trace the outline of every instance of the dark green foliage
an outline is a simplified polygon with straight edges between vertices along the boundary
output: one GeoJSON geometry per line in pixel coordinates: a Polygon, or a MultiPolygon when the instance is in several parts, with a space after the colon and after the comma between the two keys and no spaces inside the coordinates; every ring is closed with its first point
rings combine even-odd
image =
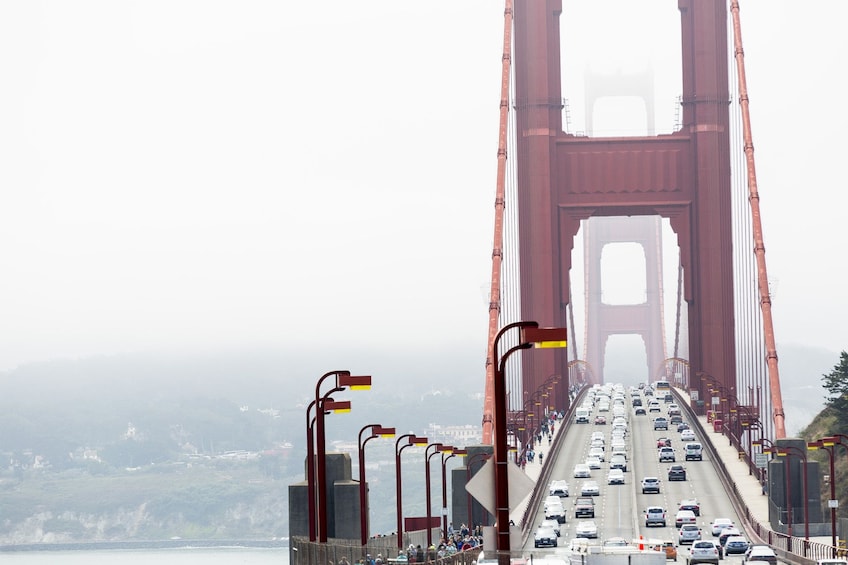
{"type": "MultiPolygon", "coordinates": [[[[822,375],[823,386],[829,394],[825,408],[800,432],[800,436],[808,442],[813,442],[825,437],[834,436],[838,434],[848,437],[848,415],[845,410],[848,406],[848,354],[844,350],[840,355],[840,361],[828,374],[822,375]]],[[[845,456],[847,444],[842,443],[834,447],[834,471],[835,477],[831,477],[840,508],[848,506],[848,460],[845,456]]],[[[808,450],[808,457],[819,462],[824,472],[829,475],[830,457],[825,449],[808,450]]],[[[823,506],[830,497],[830,487],[823,483],[820,495],[823,506]]]]}
{"type": "Polygon", "coordinates": [[[842,351],[840,357],[840,362],[834,366],[830,373],[823,375],[824,387],[830,394],[827,400],[829,407],[833,408],[837,415],[840,424],[848,424],[848,387],[848,352],[842,351]]]}

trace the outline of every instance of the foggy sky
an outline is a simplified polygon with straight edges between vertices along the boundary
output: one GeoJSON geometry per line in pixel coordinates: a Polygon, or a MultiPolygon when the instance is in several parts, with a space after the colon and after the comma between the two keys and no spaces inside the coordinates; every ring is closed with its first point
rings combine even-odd
{"type": "MultiPolygon", "coordinates": [[[[450,343],[484,359],[495,181],[503,7],[500,0],[326,2],[143,1],[7,2],[0,4],[0,294],[0,372],[33,361],[160,349],[187,350],[314,346],[355,347],[364,344],[435,351],[450,343]]],[[[848,16],[848,3],[838,1],[747,0],[740,3],[768,268],[773,281],[776,341],[842,350],[847,346],[842,321],[848,309],[838,251],[844,235],[843,133],[848,127],[841,78],[848,41],[841,27],[848,16]]],[[[679,60],[676,2],[565,1],[562,25],[569,65],[620,68],[652,61],[661,70],[679,60]]],[[[662,95],[680,94],[669,72],[662,71],[662,95]]]]}

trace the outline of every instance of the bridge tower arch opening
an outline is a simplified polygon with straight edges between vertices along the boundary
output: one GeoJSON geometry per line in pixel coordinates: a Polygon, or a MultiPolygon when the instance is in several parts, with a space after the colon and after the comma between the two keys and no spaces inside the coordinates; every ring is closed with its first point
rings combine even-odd
{"type": "Polygon", "coordinates": [[[644,382],[652,376],[651,367],[657,366],[667,357],[664,320],[662,232],[660,219],[655,216],[637,216],[630,218],[602,217],[593,218],[583,224],[587,226],[584,235],[584,255],[586,294],[586,361],[595,367],[600,379],[605,381],[614,376],[607,374],[606,363],[609,358],[610,337],[631,335],[641,337],[645,357],[644,366],[639,368],[644,382]]]}

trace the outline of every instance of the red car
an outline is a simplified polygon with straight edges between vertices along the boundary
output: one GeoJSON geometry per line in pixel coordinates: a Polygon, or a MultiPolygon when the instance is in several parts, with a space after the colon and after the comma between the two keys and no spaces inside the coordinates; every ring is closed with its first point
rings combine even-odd
{"type": "Polygon", "coordinates": [[[670,447],[671,445],[671,440],[672,439],[663,437],[658,439],[657,444],[657,448],[664,447],[670,447]]]}

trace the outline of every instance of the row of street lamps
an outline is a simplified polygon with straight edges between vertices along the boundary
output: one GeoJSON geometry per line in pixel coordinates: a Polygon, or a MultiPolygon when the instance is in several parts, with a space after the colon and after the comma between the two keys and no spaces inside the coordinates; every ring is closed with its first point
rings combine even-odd
{"type": "Polygon", "coordinates": [[[837,556],[836,515],[839,500],[836,498],[835,485],[836,481],[834,463],[836,446],[840,445],[848,449],[848,436],[841,434],[835,434],[831,436],[824,437],[812,442],[807,442],[807,448],[810,450],[822,449],[826,451],[829,457],[829,466],[830,498],[828,502],[831,518],[831,527],[833,551],[833,557],[837,556]]]}
{"type": "MultiPolygon", "coordinates": [[[[494,360],[494,410],[495,512],[499,561],[508,563],[510,551],[507,420],[505,369],[507,360],[514,352],[532,347],[566,347],[566,328],[539,328],[538,322],[517,322],[503,327],[494,339],[490,358],[494,360]],[[516,328],[520,331],[519,343],[499,357],[498,344],[505,333],[516,328]]],[[[348,371],[331,371],[321,376],[316,384],[315,397],[306,410],[307,436],[307,481],[309,540],[325,544],[328,538],[326,449],[324,418],[326,414],[350,410],[350,401],[336,401],[330,395],[349,389],[371,388],[371,376],[354,376],[348,371]],[[321,394],[322,383],[335,376],[335,387],[321,394]]],[[[401,453],[405,448],[415,445],[425,445],[427,536],[428,545],[432,545],[430,477],[430,458],[437,454],[441,455],[442,477],[442,527],[447,532],[447,514],[446,463],[451,457],[468,455],[466,450],[441,443],[429,443],[427,438],[405,433],[398,438],[395,445],[397,505],[397,531],[398,549],[402,548],[403,523],[402,518],[401,453]]],[[[379,437],[395,437],[395,429],[376,424],[369,424],[361,429],[359,435],[360,528],[362,545],[367,543],[367,510],[364,455],[365,444],[370,440],[379,437]]],[[[547,397],[545,390],[536,392],[530,400],[535,402],[537,396],[547,397]]],[[[469,497],[469,524],[473,523],[471,501],[469,497]]],[[[525,417],[534,417],[525,404],[525,417]]],[[[549,378],[542,387],[558,381],[549,378]]],[[[475,456],[488,459],[491,455],[482,453],[475,456]]],[[[470,478],[471,460],[465,468],[470,478]]]]}
{"type": "MultiPolygon", "coordinates": [[[[307,484],[309,541],[327,543],[328,536],[326,454],[324,416],[329,413],[350,411],[351,401],[336,401],[330,395],[349,389],[370,389],[371,376],[352,376],[349,371],[331,371],[321,376],[316,385],[316,397],[307,408],[307,484]],[[322,395],[320,391],[322,383],[332,377],[336,378],[335,386],[322,395]],[[315,407],[315,416],[311,414],[315,407]]],[[[467,450],[440,443],[429,444],[428,438],[405,433],[397,439],[395,446],[398,548],[402,549],[403,538],[402,507],[401,454],[405,448],[417,445],[426,445],[425,452],[427,515],[428,525],[431,521],[430,458],[437,453],[441,453],[442,501],[442,526],[447,531],[447,500],[446,473],[447,461],[454,456],[463,456],[467,454],[467,450]],[[434,447],[433,453],[428,452],[434,447]]],[[[368,521],[367,490],[365,476],[365,445],[372,439],[380,437],[395,437],[397,429],[379,424],[368,424],[359,431],[358,440],[360,525],[361,544],[366,545],[368,537],[368,521]]],[[[428,526],[428,544],[432,544],[432,531],[428,526]]]]}
{"type": "Polygon", "coordinates": [[[761,447],[763,453],[768,453],[781,457],[787,457],[784,468],[785,484],[785,503],[787,515],[787,534],[792,537],[793,517],[791,495],[790,456],[796,456],[803,462],[802,469],[803,505],[805,528],[805,539],[809,539],[809,505],[807,467],[808,463],[807,452],[822,449],[828,454],[830,475],[830,496],[828,503],[830,514],[832,545],[834,558],[836,556],[837,550],[836,516],[838,505],[835,488],[835,470],[834,466],[836,446],[840,445],[848,449],[848,436],[841,433],[821,438],[806,444],[806,450],[790,445],[778,445],[766,438],[761,438],[753,442],[753,445],[761,447]]]}

